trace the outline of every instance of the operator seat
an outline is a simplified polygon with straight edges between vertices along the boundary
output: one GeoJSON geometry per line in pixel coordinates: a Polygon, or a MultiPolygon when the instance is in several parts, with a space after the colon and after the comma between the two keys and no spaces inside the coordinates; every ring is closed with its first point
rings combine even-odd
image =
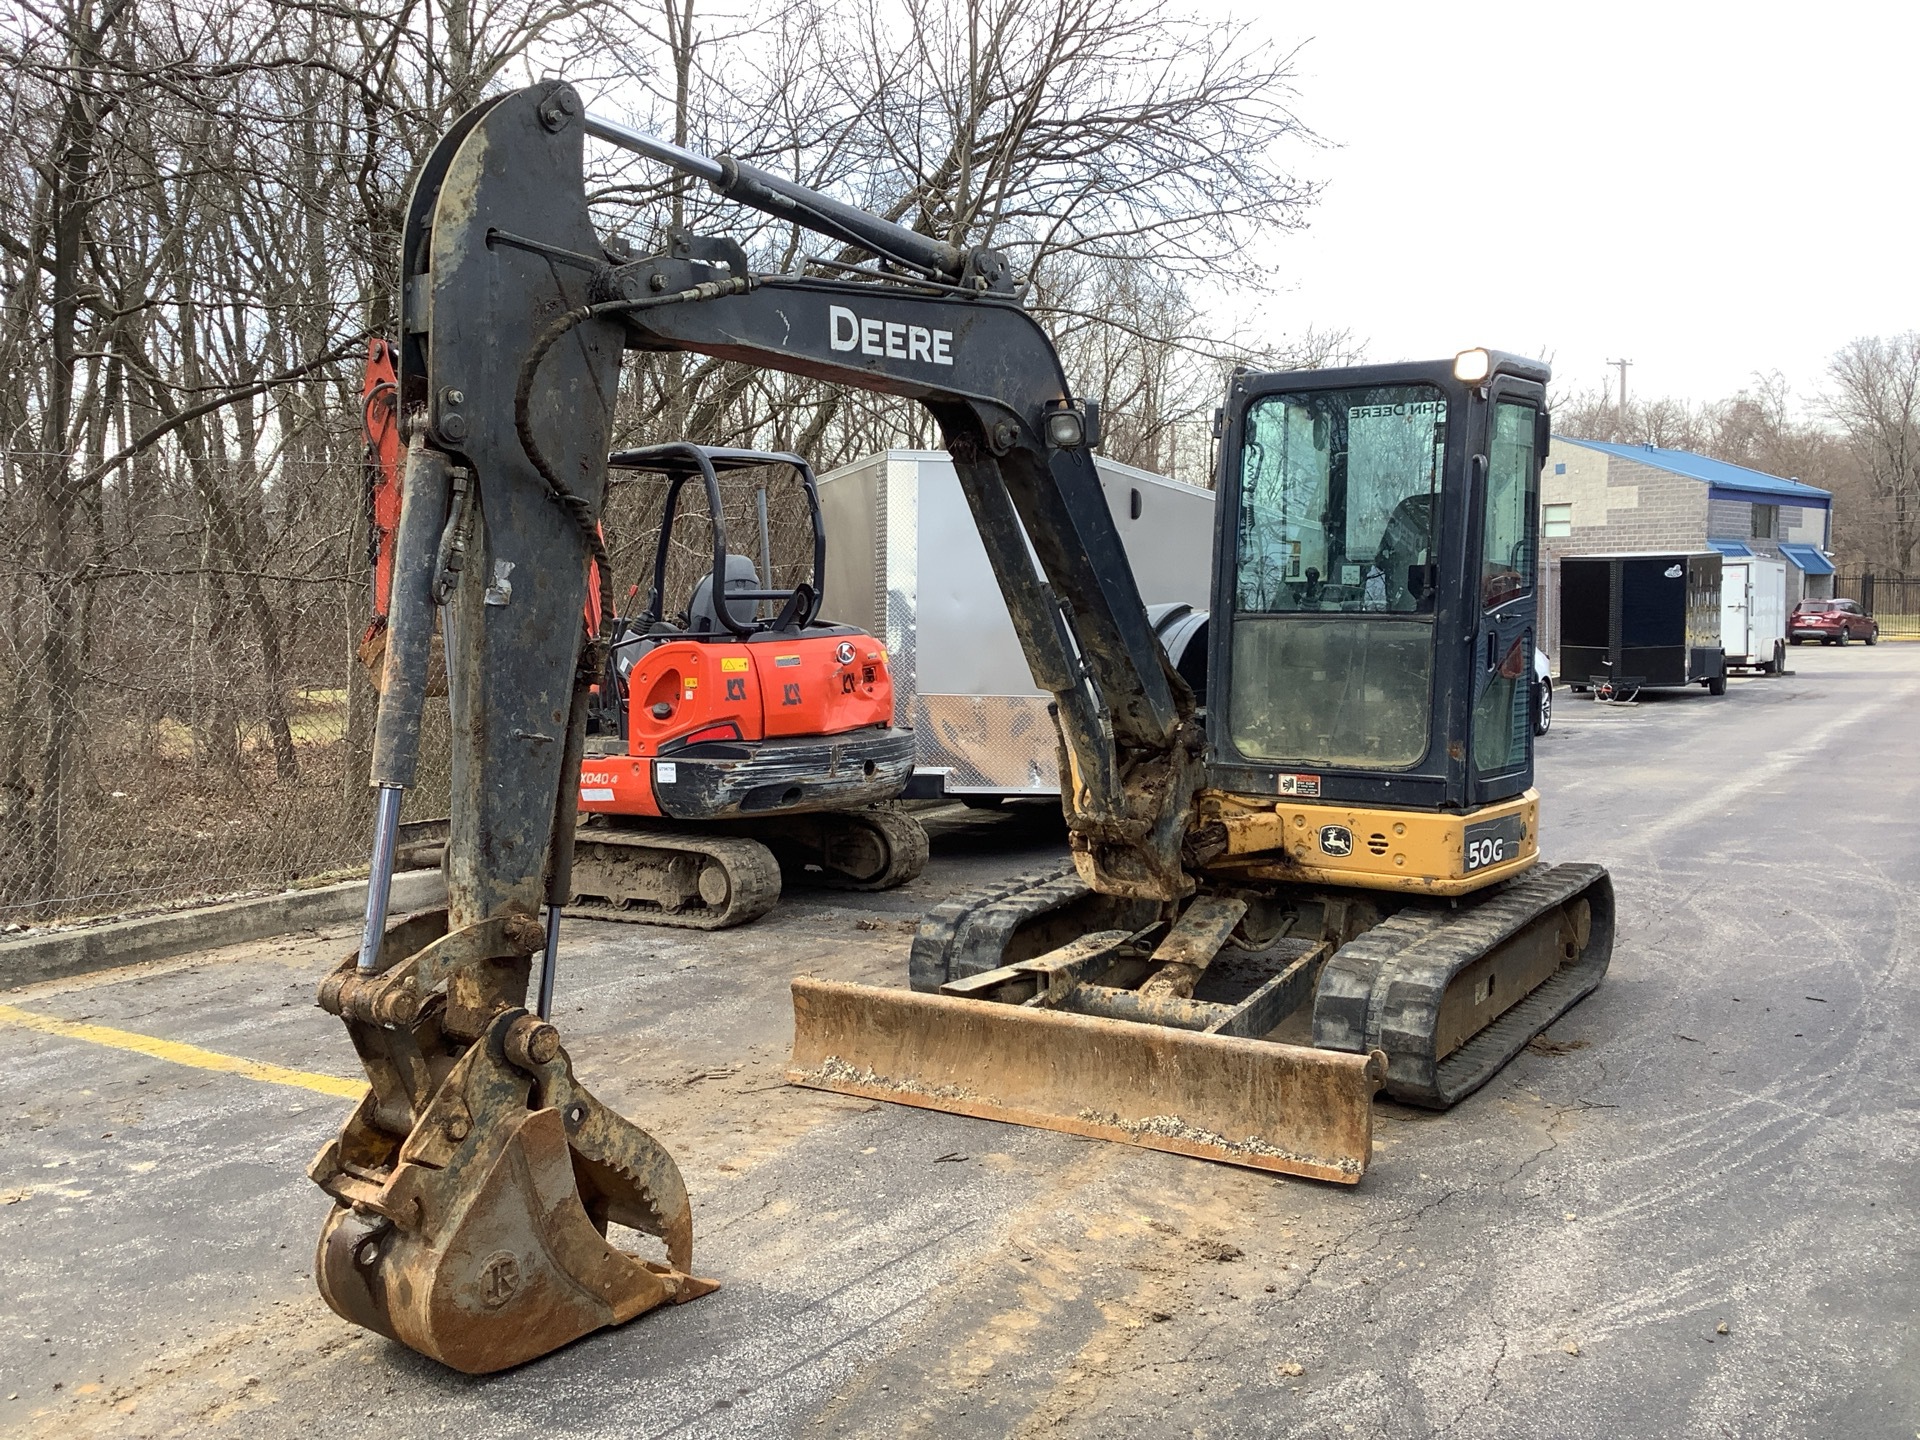
{"type": "MultiPolygon", "coordinates": [[[[688,633],[692,635],[733,634],[718,612],[712,592],[712,575],[704,574],[695,587],[688,605],[688,633]]],[[[756,566],[749,556],[729,553],[725,558],[724,591],[754,591],[761,588],[756,566]]],[[[732,617],[736,623],[748,624],[752,621],[754,606],[753,602],[742,602],[733,606],[732,617]]]]}
{"type": "Polygon", "coordinates": [[[1435,603],[1436,577],[1427,548],[1432,530],[1433,497],[1430,493],[1407,495],[1396,504],[1383,530],[1373,563],[1384,577],[1384,609],[1404,613],[1430,613],[1435,603]]]}

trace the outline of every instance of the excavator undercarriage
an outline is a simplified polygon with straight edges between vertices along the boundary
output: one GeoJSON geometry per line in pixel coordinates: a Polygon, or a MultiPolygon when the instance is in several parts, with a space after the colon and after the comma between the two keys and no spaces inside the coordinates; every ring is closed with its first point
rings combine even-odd
{"type": "Polygon", "coordinates": [[[928,859],[927,833],[910,814],[874,807],[864,810],[802,812],[764,817],[740,827],[745,834],[728,835],[722,822],[698,832],[634,819],[600,817],[584,825],[575,837],[572,893],[567,912],[587,918],[705,930],[726,929],[770,911],[781,895],[783,878],[828,888],[858,891],[889,890],[922,872],[928,859]]]}
{"type": "Polygon", "coordinates": [[[1462,903],[1306,887],[1224,888],[1190,900],[1170,926],[1153,903],[1101,896],[1070,870],[1025,875],[949,900],[922,921],[909,957],[911,992],[795,980],[796,1039],[789,1079],[810,1087],[1089,1135],[1259,1168],[1351,1183],[1363,1175],[1371,1152],[1370,1101],[1376,1089],[1401,1102],[1443,1110],[1486,1082],[1541,1029],[1597,986],[1607,966],[1613,927],[1612,884],[1599,866],[1567,865],[1532,871],[1462,903]]]}

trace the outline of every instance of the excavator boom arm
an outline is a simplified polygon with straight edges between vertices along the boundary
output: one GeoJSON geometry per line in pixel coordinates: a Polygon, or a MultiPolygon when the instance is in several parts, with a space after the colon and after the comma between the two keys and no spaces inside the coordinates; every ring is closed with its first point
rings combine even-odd
{"type": "Polygon", "coordinates": [[[1062,795],[1082,873],[1102,892],[1167,901],[1192,891],[1179,857],[1202,767],[1193,698],[1155,638],[1094,468],[1090,413],[1073,397],[1050,339],[1016,299],[1004,259],[991,250],[964,251],[727,158],[708,159],[585,115],[572,88],[551,82],[497,101],[455,127],[460,149],[488,155],[484,185],[428,211],[439,188],[431,161],[410,214],[406,269],[409,328],[401,388],[424,412],[429,443],[449,452],[497,456],[479,483],[513,487],[513,498],[486,496],[490,514],[520,505],[549,506],[541,478],[596,504],[606,469],[602,430],[560,416],[605,414],[610,398],[606,336],[640,350],[691,351],[915,400],[937,418],[1036,682],[1054,696],[1064,756],[1062,795]],[[707,179],[730,198],[885,257],[897,270],[872,282],[750,273],[738,245],[676,233],[663,256],[597,265],[578,229],[586,192],[576,144],[590,133],[707,179]]]}
{"type": "MultiPolygon", "coordinates": [[[[803,278],[777,278],[705,303],[637,312],[627,321],[629,343],[643,349],[686,350],[916,400],[936,418],[1036,683],[1054,696],[1064,749],[1063,798],[1087,878],[1107,892],[1171,900],[1187,892],[1178,854],[1199,770],[1192,697],[1170,667],[1152,629],[1095,470],[1083,412],[1075,408],[1052,344],[1034,320],[1009,298],[803,278]]],[[[612,278],[625,288],[683,289],[700,271],[695,263],[665,258],[623,266],[612,278]]]]}

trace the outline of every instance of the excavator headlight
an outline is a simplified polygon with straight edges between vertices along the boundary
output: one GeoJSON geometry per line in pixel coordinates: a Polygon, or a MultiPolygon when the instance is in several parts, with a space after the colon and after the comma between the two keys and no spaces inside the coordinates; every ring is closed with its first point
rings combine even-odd
{"type": "Polygon", "coordinates": [[[1491,372],[1491,357],[1486,349],[1478,348],[1461,352],[1455,357],[1454,374],[1456,379],[1467,384],[1477,384],[1486,380],[1491,372]]]}
{"type": "Polygon", "coordinates": [[[1085,436],[1085,427],[1083,418],[1077,410],[1062,409],[1051,412],[1046,418],[1045,427],[1048,442],[1056,448],[1073,449],[1081,445],[1085,436]]]}

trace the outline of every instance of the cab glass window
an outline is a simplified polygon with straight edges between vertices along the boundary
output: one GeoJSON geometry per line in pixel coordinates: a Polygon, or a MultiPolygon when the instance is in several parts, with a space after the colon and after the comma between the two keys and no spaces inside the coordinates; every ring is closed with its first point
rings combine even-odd
{"type": "Polygon", "coordinates": [[[1497,674],[1490,676],[1474,708],[1472,729],[1475,766],[1482,775],[1499,774],[1525,762],[1531,722],[1531,656],[1517,643],[1497,674]]]}
{"type": "Polygon", "coordinates": [[[1534,453],[1536,409],[1507,401],[1495,404],[1489,450],[1482,555],[1482,608],[1492,609],[1529,592],[1534,584],[1535,560],[1528,521],[1537,502],[1537,465],[1534,453]]]}
{"type": "Polygon", "coordinates": [[[1373,768],[1406,768],[1424,758],[1430,733],[1434,610],[1438,579],[1440,488],[1448,422],[1445,397],[1434,387],[1415,385],[1282,394],[1259,399],[1249,407],[1241,463],[1227,724],[1232,743],[1248,759],[1373,768]]]}
{"type": "Polygon", "coordinates": [[[1237,599],[1241,612],[1356,611],[1431,614],[1435,600],[1436,503],[1446,432],[1446,399],[1432,386],[1400,386],[1268,396],[1249,409],[1242,455],[1237,599]]]}

